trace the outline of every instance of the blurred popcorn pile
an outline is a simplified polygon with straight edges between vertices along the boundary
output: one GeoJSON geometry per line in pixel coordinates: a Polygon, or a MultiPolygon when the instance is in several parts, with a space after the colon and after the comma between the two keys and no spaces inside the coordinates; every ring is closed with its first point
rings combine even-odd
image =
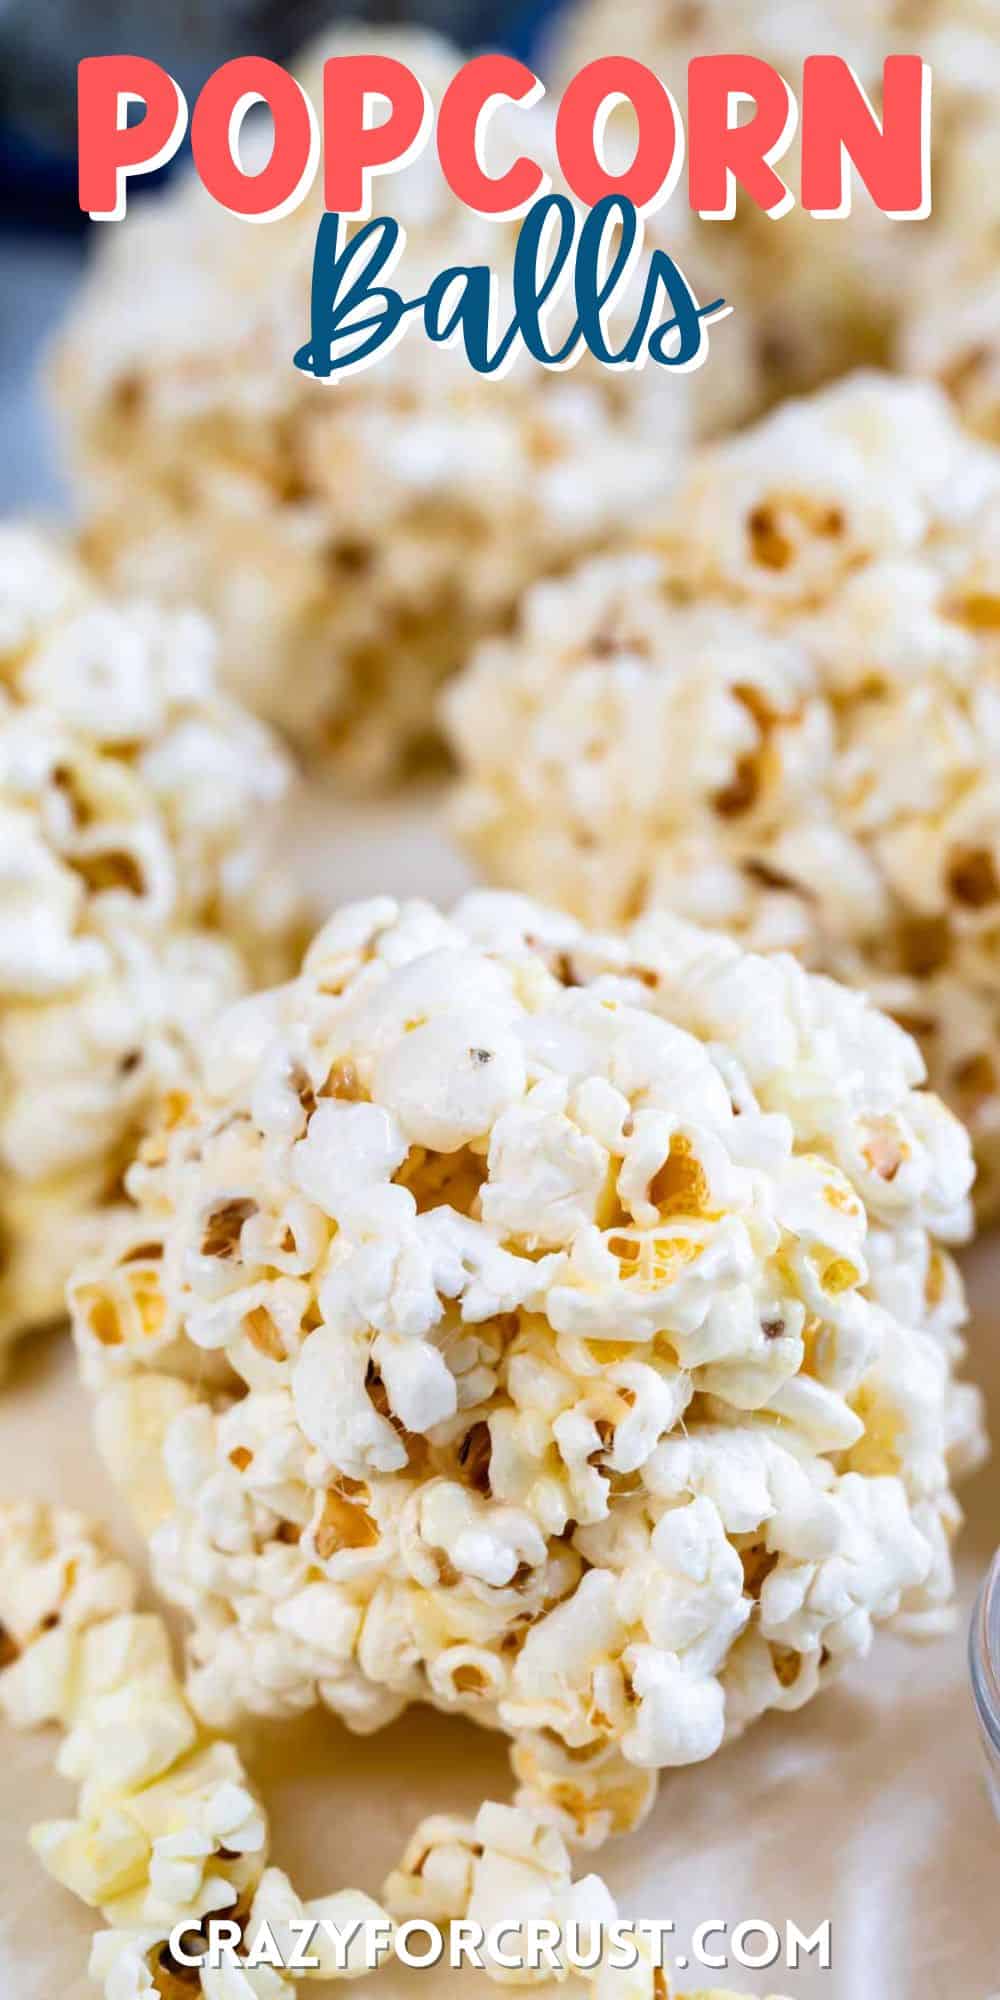
{"type": "MultiPolygon", "coordinates": [[[[59,363],[60,394],[73,431],[92,513],[87,546],[101,568],[131,585],[205,603],[219,619],[229,680],[253,705],[289,731],[314,761],[328,758],[353,778],[384,775],[428,743],[430,694],[482,631],[500,627],[530,579],[613,534],[619,520],[639,517],[668,481],[688,421],[684,401],[639,375],[627,381],[594,363],[552,375],[523,357],[503,380],[484,382],[472,373],[463,351],[432,346],[417,327],[375,367],[330,389],[293,368],[291,358],[306,336],[311,263],[322,199],[320,186],[286,222],[255,230],[219,210],[192,176],[150,214],[110,232],[59,363]]],[[[478,217],[451,196],[431,148],[393,183],[393,212],[406,228],[405,289],[416,295],[448,264],[490,262],[507,294],[518,225],[478,217]]],[[[394,36],[384,43],[411,64],[438,102],[461,57],[433,36],[394,36]]],[[[312,93],[325,54],[380,44],[378,33],[341,34],[301,68],[312,93]]],[[[539,110],[536,147],[548,144],[548,116],[539,110]]],[[[502,118],[491,136],[503,147],[502,118]]]]}
{"type": "MultiPolygon", "coordinates": [[[[933,209],[927,221],[903,226],[879,213],[855,175],[850,217],[815,220],[796,206],[776,224],[748,203],[739,204],[729,233],[739,281],[730,296],[754,324],[757,379],[751,388],[770,402],[871,362],[909,366],[941,375],[978,427],[990,431],[988,400],[998,397],[1000,290],[985,305],[978,296],[982,284],[994,278],[1000,199],[994,168],[1000,143],[1000,10],[988,0],[765,0],[748,10],[731,0],[587,0],[564,11],[549,54],[556,89],[584,63],[612,50],[638,58],[667,79],[682,103],[687,63],[693,56],[741,50],[770,62],[797,91],[805,57],[831,51],[848,60],[874,106],[879,106],[884,58],[901,50],[919,53],[933,70],[933,209]]],[[[777,168],[797,196],[797,147],[794,143],[777,168]]],[[[706,224],[709,257],[721,225],[706,224]]]]}
{"type": "Polygon", "coordinates": [[[296,908],[290,884],[266,858],[267,828],[288,785],[288,764],[267,731],[216,689],[213,635],[198,614],[103,599],[72,558],[30,529],[0,527],[0,1347],[22,1329],[60,1316],[67,1271],[120,1197],[120,1177],[151,1104],[184,1070],[210,1019],[252,982],[292,969],[296,908]]]}
{"type": "Polygon", "coordinates": [[[785,949],[871,993],[919,1036],[935,1086],[968,1122],[978,1150],[980,1207],[994,1211],[1000,1191],[1000,456],[965,435],[941,395],[929,387],[861,373],[807,401],[787,403],[752,429],[694,455],[654,535],[529,592],[515,636],[486,644],[449,694],[448,715],[463,776],[453,816],[477,856],[498,880],[551,897],[589,921],[616,922],[656,904],[734,931],[757,949],[785,949]]]}
{"type": "MultiPolygon", "coordinates": [[[[1000,78],[1000,17],[987,5],[957,23],[952,5],[899,5],[873,7],[769,7],[754,13],[753,48],[795,78],[808,51],[836,45],[876,95],[884,55],[913,38],[935,67],[935,215],[915,260],[912,229],[881,216],[860,189],[851,217],[819,224],[796,208],[777,225],[744,203],[732,225],[698,224],[678,195],[650,221],[650,237],[675,253],[702,299],[724,294],[735,310],[718,328],[709,365],[680,380],[658,367],[615,373],[586,361],[567,374],[542,372],[526,356],[487,392],[459,352],[432,348],[416,328],[373,369],[325,394],[290,364],[305,335],[310,270],[321,197],[318,188],[289,219],[254,230],[217,208],[193,177],[129,224],[106,232],[85,299],[62,345],[58,392],[88,504],[87,550],[101,569],[124,585],[201,603],[219,619],[225,672],[241,697],[291,733],[311,757],[356,780],[384,776],[429,748],[428,696],[482,634],[503,629],[526,584],[599,544],[617,540],[670,489],[689,440],[752,417],[780,396],[864,362],[889,362],[904,352],[982,402],[989,357],[945,354],[924,323],[929,307],[947,342],[957,337],[948,261],[962,251],[976,284],[993,251],[989,207],[982,209],[1000,78]]],[[[601,1],[570,16],[552,62],[557,82],[597,51],[626,50],[661,68],[680,92],[689,55],[747,41],[747,24],[729,0],[630,12],[601,1]]],[[[405,268],[414,293],[447,263],[491,263],[507,291],[517,226],[475,216],[450,194],[431,150],[392,183],[393,210],[407,229],[405,268]]],[[[439,100],[461,57],[445,41],[415,32],[386,38],[439,100]]],[[[341,32],[304,56],[299,73],[314,95],[323,57],[379,42],[371,29],[341,32]]],[[[532,153],[550,151],[552,97],[532,112],[532,153]]],[[[523,144],[523,110],[507,121],[508,140],[523,144]]],[[[502,115],[491,128],[491,144],[507,159],[502,115]]]]}
{"type": "MultiPolygon", "coordinates": [[[[414,330],[374,367],[331,388],[298,371],[321,194],[264,230],[225,215],[191,179],[108,231],[56,359],[57,394],[84,495],[79,558],[21,525],[0,531],[0,1343],[70,1307],[100,1450],[148,1542],[155,1587],[187,1620],[182,1685],[159,1617],[135,1613],[133,1578],[83,1517],[42,1507],[0,1506],[0,1709],[18,1726],[59,1723],[78,1812],[34,1833],[49,1872],[105,1915],[90,1969],[109,2000],[292,2000],[290,1975],[181,1974],[167,1946],[173,1923],[221,1912],[286,1927],[304,1915],[609,1920],[610,1892],[569,1858],[642,1823],[662,1769],[707,1758],[767,1709],[795,1710],[871,1646],[878,1625],[931,1636],[951,1622],[957,1482],[984,1452],[978,1393],[959,1379],[966,1305],[951,1251],[971,1231],[974,1142],[980,1216],[1000,1210],[1000,465],[1000,293],[995,278],[1000,17],[989,0],[738,8],[729,0],[650,7],[595,0],[565,15],[550,51],[554,82],[612,48],[644,58],[679,90],[691,54],[750,47],[796,82],[804,54],[835,48],[876,98],[884,55],[916,47],[935,69],[935,210],[925,224],[887,221],[858,191],[850,218],[696,222],[678,195],[649,225],[706,300],[733,304],[698,372],[514,369],[491,383],[414,330]],[[423,1701],[509,1736],[515,1802],[421,1824],[375,1902],[353,1889],[307,1904],[271,1863],[265,1812],[227,1730],[322,1705],[363,1733],[423,1701]],[[476,891],[446,917],[426,901],[352,903],[321,927],[295,979],[301,917],[277,836],[291,769],[268,725],[333,786],[391,780],[450,746],[452,826],[501,891],[476,891]]],[[[509,290],[516,225],[479,220],[451,197],[431,151],[390,185],[411,296],[447,264],[491,263],[509,290]]],[[[460,58],[445,42],[417,31],[384,40],[440,97],[460,58]]],[[[597,1968],[592,2000],[669,2000],[665,1978],[644,1956],[632,1974],[597,1968]]],[[[379,43],[360,27],[306,53],[300,72],[313,93],[323,57],[379,43]]],[[[533,111],[533,152],[551,149],[552,96],[533,111]]]]}

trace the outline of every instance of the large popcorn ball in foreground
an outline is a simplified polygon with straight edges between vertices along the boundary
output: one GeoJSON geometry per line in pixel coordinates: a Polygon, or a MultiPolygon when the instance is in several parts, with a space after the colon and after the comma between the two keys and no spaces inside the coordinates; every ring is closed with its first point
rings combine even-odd
{"type": "Polygon", "coordinates": [[[211,634],[199,616],[101,599],[73,561],[31,529],[0,527],[0,1341],[59,1314],[67,1270],[112,1200],[152,1097],[186,1066],[206,1021],[256,979],[289,969],[292,905],[286,887],[266,866],[265,831],[287,785],[286,763],[263,729],[216,692],[211,634]]]}
{"type": "Polygon", "coordinates": [[[213,1725],[246,1710],[282,1715],[323,1700],[354,1729],[373,1730],[416,1700],[461,1712],[513,1735],[521,1804],[548,1805],[585,1841],[637,1822],[652,1798],[643,1774],[705,1757],[767,1707],[797,1708],[889,1618],[929,1631],[949,1618],[949,1542],[958,1519],[948,1471],[978,1452],[976,1395],[952,1384],[964,1312],[960,1280],[942,1245],[966,1234],[972,1165],[964,1131],[921,1082],[916,1045],[858,995],[662,914],[605,938],[524,899],[482,891],[445,917],[426,904],[378,900],[346,908],[317,936],[298,982],[239,1005],[211,1038],[200,1087],[147,1139],[127,1182],[136,1208],[116,1247],[78,1273],[71,1296],[85,1373],[98,1389],[98,1441],[150,1534],[157,1584],[193,1618],[191,1699],[213,1725]],[[135,1311],[137,1277],[157,1310],[135,1311]]]}
{"type": "MultiPolygon", "coordinates": [[[[220,209],[193,178],[107,235],[84,299],[64,340],[57,375],[90,513],[87,546],[100,566],[125,583],[205,603],[221,623],[226,677],[254,708],[287,729],[313,758],[331,757],[357,777],[372,777],[427,742],[429,689],[462,660],[472,638],[502,625],[527,581],[609,536],[665,489],[689,426],[691,397],[720,397],[719,418],[732,409],[740,325],[730,318],[718,332],[729,363],[678,378],[652,363],[639,373],[583,362],[567,372],[546,371],[521,353],[504,379],[481,379],[458,347],[433,346],[414,322],[394,350],[331,386],[295,369],[292,357],[307,338],[311,265],[322,201],[321,182],[290,218],[256,229],[220,209]]],[[[500,281],[498,334],[506,328],[517,223],[477,217],[450,194],[432,146],[385,188],[383,205],[404,224],[407,242],[394,282],[415,298],[448,266],[490,264],[500,281]]],[[[497,172],[524,148],[546,155],[552,141],[549,107],[494,118],[489,143],[497,172]]],[[[433,36],[388,34],[381,42],[415,69],[437,104],[461,58],[433,36]]],[[[381,44],[368,27],[341,33],[306,58],[302,75],[319,104],[321,57],[381,44]]],[[[714,259],[705,281],[726,290],[714,259]]],[[[636,315],[642,291],[638,278],[628,294],[636,315]]]]}
{"type": "Polygon", "coordinates": [[[484,648],[450,696],[450,723],[464,773],[456,821],[489,872],[514,887],[549,894],[588,921],[615,922],[652,902],[733,931],[756,949],[791,948],[814,966],[868,989],[921,1039],[933,1084],[972,1126],[984,1212],[1000,1198],[1000,456],[966,438],[936,390],[862,374],[803,403],[789,404],[754,429],[699,456],[647,549],[594,563],[529,595],[515,637],[484,648]]]}

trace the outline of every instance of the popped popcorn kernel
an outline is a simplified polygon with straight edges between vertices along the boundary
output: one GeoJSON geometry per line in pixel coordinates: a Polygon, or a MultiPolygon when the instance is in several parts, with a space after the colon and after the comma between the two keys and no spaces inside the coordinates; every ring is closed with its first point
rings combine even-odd
{"type": "Polygon", "coordinates": [[[514,1803],[547,1813],[568,1841],[583,1848],[599,1848],[610,1836],[633,1831],[642,1824],[655,1803],[656,1775],[629,1764],[613,1741],[599,1741],[572,1750],[552,1731],[526,1731],[515,1739],[511,1749],[511,1766],[519,1783],[514,1803]]]}
{"type": "Polygon", "coordinates": [[[126,1565],[117,1559],[84,1517],[71,1510],[24,1502],[0,1505],[0,1710],[7,1720],[21,1727],[66,1717],[83,1635],[91,1626],[133,1611],[134,1581],[126,1565]]]}
{"type": "MultiPolygon", "coordinates": [[[[391,1873],[382,1889],[385,1903],[398,1922],[417,1916],[442,1925],[467,1918],[487,1932],[501,1922],[511,1935],[504,1937],[504,1954],[526,1960],[519,1969],[508,1969],[488,1954],[483,1962],[486,1975],[499,1984],[548,1986],[554,1970],[544,1963],[532,1969],[527,1961],[525,1923],[550,1920],[562,1934],[573,1923],[587,1936],[590,1926],[602,1926],[616,1919],[617,1908],[604,1882],[594,1874],[574,1881],[569,1850],[547,1814],[486,1801],[472,1822],[440,1815],[421,1822],[408,1844],[398,1868],[391,1873]]],[[[579,1975],[597,1995],[641,1998],[642,1988],[629,1984],[635,1975],[606,1964],[604,1952],[599,1966],[579,1975]]],[[[565,1977],[568,1963],[564,1949],[556,1944],[557,1979],[565,1977]]]]}
{"type": "MultiPolygon", "coordinates": [[[[323,1703],[359,1733],[377,1729],[421,1701],[509,1734],[520,1806],[584,1847],[642,1823],[661,1768],[702,1760],[766,1709],[799,1707],[890,1620],[913,1632],[939,1630],[950,1614],[953,1475],[982,1449],[978,1398],[956,1379],[964,1314],[961,1282],[944,1246],[968,1233],[972,1155],[958,1122],[924,1089],[916,1045],[860,995],[659,911],[610,936],[516,896],[478,891],[451,913],[386,898],[341,909],[315,938],[298,981],[240,1004],[213,1029],[184,1120],[166,1119],[126,1174],[131,1215],[70,1286],[76,1334],[106,1463],[143,1520],[158,1587],[188,1615],[188,1699],[204,1723],[223,1730],[245,1713],[283,1717],[323,1703]],[[101,1339],[100,1304],[115,1301],[134,1246],[155,1244],[163,1328],[153,1339],[125,1318],[118,1343],[101,1339]]],[[[462,1873],[450,1833],[445,1858],[410,1894],[426,1906],[462,1873]]]]}
{"type": "MultiPolygon", "coordinates": [[[[6,523],[0,530],[0,1169],[0,1344],[61,1315],[67,1271],[120,1203],[120,1178],[154,1098],[175,1088],[213,1015],[255,978],[280,976],[292,965],[296,917],[291,887],[268,862],[267,837],[290,779],[286,762],[264,729],[217,691],[212,632],[196,613],[104,599],[71,557],[34,529],[6,523]]],[[[93,1331],[108,1346],[161,1335],[160,1302],[149,1261],[137,1256],[112,1299],[94,1303],[93,1331]]]]}
{"type": "MultiPolygon", "coordinates": [[[[550,1811],[509,1806],[487,1800],[472,1821],[449,1815],[434,1815],[419,1824],[383,1888],[383,1899],[397,1923],[418,1919],[444,1928],[458,1921],[477,1923],[486,1930],[503,1923],[505,1956],[515,1957],[527,1934],[518,1926],[546,1921],[556,1927],[549,1960],[532,1969],[526,1962],[515,1970],[486,1955],[483,1970],[495,1983],[557,1990],[570,1971],[574,1989],[584,1985],[594,2000],[671,2000],[672,1987],[648,1933],[618,1923],[616,1905],[601,1877],[591,1874],[575,1880],[569,1852],[550,1811]],[[620,1943],[632,1944],[637,1962],[630,1967],[619,1964],[607,1937],[597,1938],[609,1924],[617,1925],[620,1943]],[[578,1966],[574,1955],[581,1952],[589,1963],[578,1966]]],[[[688,1996],[688,2000],[740,2000],[740,1996],[715,1989],[688,1996]]]]}
{"type": "MultiPolygon", "coordinates": [[[[785,404],[756,426],[695,454],[645,544],[597,559],[528,593],[514,635],[485,644],[446,695],[446,717],[461,769],[453,824],[491,876],[522,891],[550,895],[587,922],[621,923],[656,905],[730,932],[754,951],[792,951],[812,968],[864,989],[918,1038],[934,1088],[971,1129],[979,1170],[977,1209],[988,1216],[1000,1201],[1000,1049],[996,947],[1000,901],[999,629],[981,605],[1000,547],[1000,454],[965,435],[941,394],[927,385],[861,373],[811,398],[785,404]]],[[[864,1200],[886,1209],[915,1171],[907,1128],[875,1107],[856,1139],[864,1200]]]]}

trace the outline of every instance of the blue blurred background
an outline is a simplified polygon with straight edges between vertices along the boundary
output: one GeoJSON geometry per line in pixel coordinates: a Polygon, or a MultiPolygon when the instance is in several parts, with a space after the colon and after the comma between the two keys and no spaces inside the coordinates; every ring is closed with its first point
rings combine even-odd
{"type": "MultiPolygon", "coordinates": [[[[0,0],[0,511],[57,509],[64,503],[54,442],[36,379],[46,340],[61,318],[82,267],[89,227],[79,211],[76,198],[75,83],[77,62],[88,55],[125,51],[158,60],[177,78],[191,103],[205,77],[222,62],[237,54],[262,53],[282,62],[295,54],[305,40],[340,19],[417,23],[449,33],[466,48],[498,45],[530,58],[558,0],[514,0],[507,7],[478,0],[419,0],[333,6],[308,0],[131,0],[0,0]]],[[[129,198],[155,199],[159,176],[137,181],[129,198]]]]}

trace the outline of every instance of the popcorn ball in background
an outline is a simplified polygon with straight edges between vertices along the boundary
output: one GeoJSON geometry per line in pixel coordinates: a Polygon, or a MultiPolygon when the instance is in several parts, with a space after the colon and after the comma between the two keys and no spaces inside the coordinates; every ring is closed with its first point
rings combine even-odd
{"type": "MultiPolygon", "coordinates": [[[[554,167],[552,113],[561,85],[580,63],[612,46],[652,62],[682,99],[688,57],[737,44],[777,64],[798,89],[804,55],[830,45],[847,58],[875,98],[885,54],[911,43],[934,65],[935,212],[910,228],[881,215],[858,186],[849,218],[816,222],[797,208],[776,223],[743,202],[732,224],[699,223],[680,192],[646,222],[649,241],[675,255],[703,302],[722,295],[734,309],[715,329],[709,364],[680,378],[653,364],[622,373],[585,359],[569,372],[544,372],[522,354],[504,380],[483,384],[460,350],[432,347],[416,323],[390,355],[331,389],[292,366],[308,332],[309,285],[322,188],[280,223],[253,230],[215,204],[192,176],[103,236],[90,281],[61,343],[55,382],[84,506],[86,552],[115,583],[209,608],[221,629],[223,675],[248,705],[286,731],[311,760],[357,782],[388,777],[438,746],[429,696],[483,635],[504,631],[526,586],[591,551],[620,541],[671,488],[691,442],[756,417],[771,401],[865,363],[894,359],[947,380],[974,422],[992,422],[995,342],[976,330],[993,308],[977,290],[993,212],[978,191],[993,179],[1000,40],[992,9],[896,4],[757,8],[751,28],[728,0],[656,11],[597,1],[571,13],[552,55],[552,92],[531,114],[499,112],[489,134],[498,167],[525,143],[554,167]]],[[[449,193],[432,147],[392,181],[389,205],[407,230],[398,283],[414,297],[446,266],[487,263],[497,270],[506,324],[517,224],[476,217],[449,193]]],[[[418,71],[438,104],[459,56],[430,33],[344,29],[304,55],[299,72],[317,102],[323,57],[381,43],[418,71]]],[[[628,139],[622,110],[609,126],[609,144],[628,139]]]]}
{"type": "MultiPolygon", "coordinates": [[[[852,215],[842,220],[814,222],[797,207],[775,222],[739,193],[733,221],[701,223],[690,214],[680,189],[657,221],[666,234],[680,223],[691,231],[709,265],[722,249],[734,270],[730,296],[752,327],[752,364],[743,414],[752,415],[785,393],[810,387],[853,366],[887,359],[896,273],[909,247],[905,230],[879,214],[863,189],[855,184],[852,215]]],[[[850,0],[848,5],[812,0],[790,6],[768,0],[748,10],[735,0],[670,0],[654,9],[641,0],[587,0],[558,14],[548,53],[556,90],[564,87],[580,67],[613,51],[640,59],[665,80],[682,109],[686,104],[688,63],[693,57],[739,51],[771,62],[799,97],[804,57],[825,49],[845,57],[877,99],[883,58],[901,45],[888,28],[898,10],[883,0],[850,0]]],[[[798,144],[796,139],[775,168],[798,195],[798,144]]]]}
{"type": "Polygon", "coordinates": [[[946,1246],[967,1234],[972,1163],[966,1134],[921,1081],[916,1045],[858,994],[661,913],[607,938],[517,896],[477,892],[446,918],[425,903],[349,905],[316,936],[298,982],[242,1002],[219,1023],[189,1096],[177,1090],[127,1177],[133,1212],[69,1288],[84,1374],[96,1392],[98,1445],[148,1535],[157,1587],[190,1615],[188,1698],[209,1726],[325,1704],[357,1732],[373,1731],[419,1700],[505,1730],[512,1738],[518,1800],[587,1845],[637,1824],[651,1803],[658,1769],[703,1759],[767,1708],[797,1709],[847,1660],[867,1652],[878,1622],[931,1633],[950,1620],[950,1542],[959,1518],[950,1481],[981,1449],[976,1392],[955,1384],[965,1302],[946,1246]]]}
{"type": "Polygon", "coordinates": [[[588,922],[615,923],[654,903],[731,931],[758,950],[791,949],[812,965],[866,989],[919,1037],[934,1085],[972,1128],[983,1214],[997,1210],[1000,1180],[1000,456],[968,437],[934,388],[863,374],[775,412],[754,429],[698,454],[647,547],[592,562],[528,595],[514,637],[484,646],[448,697],[448,721],[463,773],[454,820],[479,860],[497,880],[552,897],[588,922]]]}
{"type": "MultiPolygon", "coordinates": [[[[695,238],[710,270],[719,239],[728,239],[732,299],[752,324],[752,380],[748,382],[747,409],[820,384],[857,366],[881,363],[932,366],[931,347],[968,355],[982,311],[970,295],[967,312],[956,328],[954,286],[946,280],[969,266],[969,239],[986,251],[990,277],[996,254],[990,236],[1000,132],[1000,15],[991,0],[795,0],[759,0],[751,11],[735,0],[671,0],[652,8],[642,0],[588,0],[559,14],[548,54],[555,87],[561,88],[582,64],[614,51],[640,59],[665,78],[681,106],[685,103],[687,64],[693,56],[739,51],[763,58],[777,68],[800,99],[803,60],[818,51],[836,53],[848,62],[878,109],[884,60],[895,52],[918,52],[933,69],[933,209],[911,225],[880,214],[855,173],[850,216],[814,220],[799,207],[799,148],[797,138],[775,167],[796,196],[796,207],[775,223],[743,196],[732,223],[694,223],[695,238]]],[[[674,224],[675,199],[664,213],[667,230],[674,224]]],[[[991,364],[982,355],[970,369],[977,375],[991,364]]],[[[1000,325],[1000,307],[993,306],[993,329],[1000,325]]],[[[994,408],[999,366],[993,359],[994,408]]]]}
{"type": "MultiPolygon", "coordinates": [[[[482,381],[461,349],[433,347],[417,323],[377,365],[329,387],[293,367],[292,357],[308,335],[309,286],[322,188],[284,221],[255,230],[221,210],[192,177],[105,236],[82,304],[64,338],[56,374],[88,512],[87,551],[119,582],[203,602],[221,624],[226,679],[252,707],[288,731],[314,761],[329,758],[356,779],[382,775],[428,744],[428,693],[484,630],[500,629],[528,581],[612,535],[668,486],[697,407],[717,424],[744,407],[741,326],[733,316],[718,330],[729,364],[676,379],[657,366],[623,376],[586,359],[568,373],[541,370],[523,353],[503,380],[482,381]]],[[[432,147],[392,181],[388,205],[407,231],[398,284],[412,298],[449,264],[490,264],[498,273],[506,327],[517,224],[476,217],[449,192],[432,147]]],[[[434,36],[364,30],[344,31],[307,56],[299,73],[317,103],[324,56],[383,45],[413,66],[437,105],[460,57],[434,36]]],[[[500,165],[525,144],[524,111],[495,118],[489,135],[500,165]]],[[[542,105],[528,127],[534,152],[550,145],[550,110],[542,105]]],[[[713,298],[726,288],[715,257],[704,274],[713,298]]]]}
{"type": "Polygon", "coordinates": [[[995,53],[986,76],[993,96],[969,110],[961,148],[935,184],[935,226],[930,248],[912,265],[905,295],[906,311],[895,358],[903,369],[936,379],[952,396],[964,420],[976,432],[996,443],[1000,442],[1000,283],[997,276],[997,244],[1000,239],[1000,126],[995,109],[1000,88],[1000,53],[995,53]]]}
{"type": "Polygon", "coordinates": [[[216,691],[211,633],[198,615],[103,599],[72,559],[32,529],[0,526],[0,1348],[19,1331],[59,1315],[67,1270],[119,1194],[119,1179],[152,1098],[186,1067],[207,1021],[252,983],[291,970],[294,906],[288,886],[267,867],[266,832],[289,782],[286,762],[264,729],[216,691]]]}

